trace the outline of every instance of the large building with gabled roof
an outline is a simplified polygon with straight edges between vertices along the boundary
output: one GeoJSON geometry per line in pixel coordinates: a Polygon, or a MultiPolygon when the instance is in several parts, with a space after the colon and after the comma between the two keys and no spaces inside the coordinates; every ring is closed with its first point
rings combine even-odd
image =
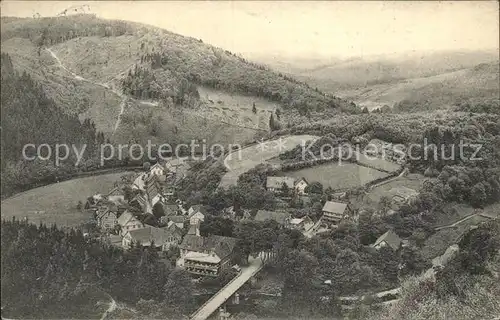
{"type": "MultiPolygon", "coordinates": [[[[181,267],[191,273],[200,275],[217,276],[221,270],[228,268],[230,266],[237,240],[236,238],[213,235],[207,237],[199,236],[199,232],[194,231],[185,235],[183,240],[179,247],[181,255],[177,262],[177,266],[181,267]]],[[[191,227],[195,227],[193,224],[191,227]]]]}
{"type": "Polygon", "coordinates": [[[338,202],[330,201],[326,201],[323,207],[322,212],[323,213],[322,220],[327,223],[337,225],[344,219],[349,215],[352,214],[351,208],[350,208],[349,204],[338,202]]]}

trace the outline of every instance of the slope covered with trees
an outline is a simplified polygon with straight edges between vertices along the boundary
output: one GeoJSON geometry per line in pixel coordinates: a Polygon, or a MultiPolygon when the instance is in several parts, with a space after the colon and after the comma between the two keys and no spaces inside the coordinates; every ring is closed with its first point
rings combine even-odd
{"type": "MultiPolygon", "coordinates": [[[[2,194],[16,188],[18,184],[23,182],[16,178],[16,172],[20,170],[25,171],[35,163],[26,163],[21,168],[16,165],[19,161],[28,160],[23,158],[23,147],[28,144],[35,145],[25,149],[26,157],[36,157],[36,147],[46,143],[52,150],[51,155],[46,148],[40,149],[40,156],[48,159],[42,162],[49,164],[54,162],[56,144],[68,144],[71,151],[71,144],[80,149],[85,144],[86,150],[83,155],[85,159],[92,156],[98,143],[104,143],[104,135],[97,131],[94,124],[89,118],[81,122],[76,114],[70,114],[62,112],[52,99],[47,96],[42,86],[31,78],[30,74],[24,73],[20,74],[15,71],[10,55],[2,53],[1,58],[1,109],[2,117],[1,121],[2,133],[1,150],[2,166],[2,194]]],[[[39,171],[30,178],[34,179],[43,173],[39,171]]],[[[61,156],[65,155],[65,150],[61,148],[61,156]]],[[[68,157],[68,162],[74,161],[73,157],[68,157]]]]}
{"type": "Polygon", "coordinates": [[[125,251],[98,241],[85,238],[80,230],[63,231],[54,226],[50,227],[44,225],[36,226],[28,222],[12,221],[2,221],[1,227],[2,237],[2,313],[14,318],[87,318],[88,314],[86,297],[93,291],[103,290],[116,299],[136,304],[140,299],[156,301],[157,305],[169,310],[164,315],[169,315],[178,320],[180,313],[190,312],[193,307],[191,279],[182,270],[173,270],[173,264],[160,260],[156,251],[135,248],[125,251]]]}

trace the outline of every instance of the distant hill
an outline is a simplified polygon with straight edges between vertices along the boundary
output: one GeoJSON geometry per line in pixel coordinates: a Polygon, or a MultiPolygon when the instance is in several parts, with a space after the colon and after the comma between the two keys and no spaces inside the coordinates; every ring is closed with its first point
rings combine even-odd
{"type": "MultiPolygon", "coordinates": [[[[422,53],[417,52],[406,55],[383,55],[363,58],[355,57],[347,60],[335,59],[317,61],[315,66],[310,65],[304,69],[302,60],[298,59],[296,63],[289,59],[285,64],[275,61],[268,63],[283,72],[288,72],[316,87],[327,92],[333,92],[343,98],[351,100],[370,109],[387,105],[392,106],[396,104],[408,105],[404,109],[441,108],[458,103],[465,100],[483,98],[498,98],[499,85],[498,78],[498,51],[473,51],[422,53]]],[[[273,60],[269,57],[268,61],[273,60]]]]}
{"type": "Polygon", "coordinates": [[[499,75],[499,66],[498,62],[480,64],[474,67],[440,74],[432,76],[407,79],[393,83],[379,84],[353,90],[340,91],[339,94],[355,101],[361,106],[365,106],[369,109],[380,107],[387,105],[391,107],[395,106],[398,111],[430,110],[447,108],[467,102],[485,101],[499,99],[500,82],[499,75]]]}

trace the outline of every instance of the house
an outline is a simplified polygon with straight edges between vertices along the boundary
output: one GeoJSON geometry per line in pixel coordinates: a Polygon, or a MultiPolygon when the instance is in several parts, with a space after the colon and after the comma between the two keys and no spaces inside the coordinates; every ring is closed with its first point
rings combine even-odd
{"type": "Polygon", "coordinates": [[[233,258],[234,250],[237,242],[236,238],[227,237],[212,235],[205,237],[199,236],[195,234],[187,234],[184,238],[180,246],[180,257],[177,261],[177,266],[183,268],[187,271],[194,274],[212,276],[217,276],[221,270],[228,269],[231,265],[231,259],[233,258]]]}
{"type": "MultiPolygon", "coordinates": [[[[147,195],[149,200],[151,201],[157,197],[159,195],[161,195],[162,188],[158,176],[157,176],[153,174],[148,174],[145,178],[144,184],[144,188],[145,192],[147,195]]],[[[151,205],[153,205],[152,202],[151,205]]]]}
{"type": "Polygon", "coordinates": [[[264,221],[271,220],[275,221],[280,224],[283,225],[287,224],[288,221],[290,216],[291,215],[286,212],[280,211],[276,211],[258,210],[254,218],[255,221],[264,221]]]}
{"type": "Polygon", "coordinates": [[[150,174],[154,175],[160,178],[165,176],[166,171],[164,167],[158,162],[152,166],[151,167],[149,173],[150,171],[150,174]]]}
{"type": "Polygon", "coordinates": [[[294,188],[297,194],[302,195],[303,195],[306,193],[305,190],[308,185],[308,183],[305,178],[301,178],[296,181],[295,182],[294,188]]]}
{"type": "Polygon", "coordinates": [[[399,187],[390,189],[388,192],[389,196],[391,199],[391,203],[392,209],[397,210],[401,205],[409,203],[418,196],[419,193],[416,190],[402,186],[399,187]]]}
{"type": "Polygon", "coordinates": [[[174,204],[164,204],[162,205],[165,216],[175,216],[179,214],[179,210],[178,205],[174,204]]]}
{"type": "Polygon", "coordinates": [[[130,200],[129,204],[134,207],[139,208],[145,212],[148,205],[148,201],[145,195],[141,194],[137,194],[135,197],[130,200]]]}
{"type": "Polygon", "coordinates": [[[189,231],[188,229],[187,235],[191,235],[200,236],[200,225],[198,224],[190,224],[189,231]]]}
{"type": "Polygon", "coordinates": [[[143,172],[137,176],[133,183],[132,188],[135,189],[140,190],[144,190],[145,181],[146,177],[148,174],[147,172],[143,172]]]}
{"type": "Polygon", "coordinates": [[[148,247],[152,245],[156,248],[162,251],[166,251],[172,246],[178,245],[182,238],[182,233],[179,229],[174,226],[173,228],[158,228],[150,226],[145,226],[147,227],[127,231],[123,237],[122,242],[122,246],[125,248],[129,248],[134,243],[140,244],[145,247],[148,247]]]}
{"type": "Polygon", "coordinates": [[[93,211],[97,211],[99,206],[105,198],[105,197],[100,194],[96,194],[92,196],[87,198],[86,205],[85,203],[84,209],[93,211]]]}
{"type": "Polygon", "coordinates": [[[283,185],[287,186],[289,190],[293,190],[295,185],[295,179],[290,177],[285,177],[269,176],[271,177],[267,177],[266,185],[266,189],[269,191],[274,192],[281,192],[283,185]]]}
{"type": "Polygon", "coordinates": [[[113,230],[118,223],[117,214],[106,207],[103,207],[98,210],[97,215],[97,223],[100,228],[104,230],[113,230]]]}
{"type": "Polygon", "coordinates": [[[388,247],[395,251],[399,249],[402,243],[402,241],[398,235],[393,231],[389,230],[378,238],[371,246],[372,247],[376,249],[379,249],[383,247],[388,247]]]}
{"type": "Polygon", "coordinates": [[[167,223],[167,227],[170,224],[175,224],[178,228],[183,229],[186,221],[186,216],[181,215],[178,215],[174,216],[164,216],[160,218],[160,223],[164,224],[167,223]]]}
{"type": "Polygon", "coordinates": [[[202,205],[194,205],[189,208],[188,212],[188,216],[190,224],[194,225],[200,223],[205,220],[204,219],[207,212],[206,208],[202,205]]]}
{"type": "Polygon", "coordinates": [[[163,204],[167,202],[167,201],[166,197],[159,193],[157,195],[151,199],[151,207],[153,207],[156,203],[160,203],[163,204]]]}
{"type": "Polygon", "coordinates": [[[306,217],[298,218],[294,218],[289,220],[288,225],[289,228],[301,231],[306,231],[310,229],[314,224],[314,223],[309,216],[304,216],[306,217]]]}
{"type": "Polygon", "coordinates": [[[127,210],[123,214],[118,217],[117,223],[121,228],[121,234],[124,235],[128,231],[139,229],[144,227],[143,223],[141,222],[136,218],[134,216],[131,212],[127,210]]]}
{"type": "Polygon", "coordinates": [[[336,225],[347,216],[352,213],[349,205],[345,203],[336,202],[332,201],[327,201],[324,206],[322,210],[323,215],[322,218],[323,221],[330,224],[336,225]]]}

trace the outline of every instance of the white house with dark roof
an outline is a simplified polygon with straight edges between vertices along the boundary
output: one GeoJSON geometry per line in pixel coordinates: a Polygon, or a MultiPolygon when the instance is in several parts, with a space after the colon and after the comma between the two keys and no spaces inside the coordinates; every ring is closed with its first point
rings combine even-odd
{"type": "Polygon", "coordinates": [[[142,228],[144,227],[143,223],[136,218],[135,217],[131,212],[127,210],[118,218],[117,223],[120,226],[122,235],[126,234],[126,232],[142,228]]]}
{"type": "Polygon", "coordinates": [[[104,230],[113,230],[118,223],[117,214],[117,213],[111,210],[107,207],[103,207],[98,209],[97,214],[97,222],[99,227],[104,230]]]}
{"type": "Polygon", "coordinates": [[[309,185],[306,179],[305,178],[301,178],[297,180],[296,179],[294,186],[294,188],[297,193],[297,194],[302,195],[306,194],[305,190],[308,185],[309,185]]]}
{"type": "Polygon", "coordinates": [[[151,167],[149,171],[150,173],[159,177],[164,177],[166,172],[165,167],[161,165],[161,164],[157,162],[152,166],[151,167]]]}
{"type": "Polygon", "coordinates": [[[321,220],[330,224],[337,225],[345,218],[352,213],[349,205],[345,203],[336,202],[332,201],[327,201],[324,206],[322,210],[323,215],[321,220]]]}
{"type": "Polygon", "coordinates": [[[308,185],[308,183],[305,178],[296,179],[292,177],[280,176],[268,176],[266,182],[266,190],[277,193],[281,192],[283,185],[286,185],[290,191],[294,190],[297,194],[301,195],[305,195],[305,190],[308,185]]]}
{"type": "Polygon", "coordinates": [[[204,221],[207,212],[206,208],[202,205],[194,205],[190,207],[188,211],[188,215],[189,221],[191,225],[198,224],[204,221]]]}
{"type": "Polygon", "coordinates": [[[185,224],[186,222],[187,224],[187,217],[183,215],[176,215],[174,216],[162,216],[160,219],[160,223],[167,223],[167,225],[175,224],[175,225],[181,229],[183,229],[185,224]]]}
{"type": "Polygon", "coordinates": [[[395,251],[399,249],[403,242],[397,234],[392,230],[389,230],[386,232],[377,239],[374,244],[370,246],[378,250],[379,249],[383,247],[387,247],[395,251]]]}

